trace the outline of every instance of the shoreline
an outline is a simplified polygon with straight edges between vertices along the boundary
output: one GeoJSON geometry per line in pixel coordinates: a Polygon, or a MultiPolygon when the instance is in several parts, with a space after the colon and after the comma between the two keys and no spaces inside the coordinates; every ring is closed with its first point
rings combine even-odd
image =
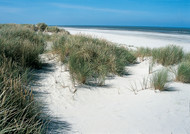
{"type": "Polygon", "coordinates": [[[169,45],[177,45],[183,47],[184,50],[186,51],[190,51],[190,35],[173,34],[163,33],[148,32],[136,31],[130,31],[112,30],[89,29],[71,28],[63,27],[59,27],[62,28],[63,28],[68,31],[72,34],[81,34],[90,35],[94,37],[105,39],[107,39],[107,40],[115,43],[127,45],[131,45],[137,47],[146,47],[155,48],[164,46],[169,45]]]}

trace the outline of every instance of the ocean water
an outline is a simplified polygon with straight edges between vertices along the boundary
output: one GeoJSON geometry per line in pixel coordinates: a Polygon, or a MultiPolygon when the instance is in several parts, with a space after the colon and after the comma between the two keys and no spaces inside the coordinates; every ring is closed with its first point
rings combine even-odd
{"type": "Polygon", "coordinates": [[[175,34],[185,34],[190,35],[190,28],[184,28],[180,27],[182,28],[174,27],[148,27],[132,26],[81,26],[75,25],[69,26],[61,25],[58,27],[74,28],[88,29],[92,29],[107,30],[118,30],[123,31],[121,30],[126,31],[135,31],[150,32],[164,33],[175,34]]]}
{"type": "Polygon", "coordinates": [[[91,35],[95,37],[107,39],[109,41],[120,44],[133,46],[140,47],[142,46],[147,47],[155,48],[156,47],[160,47],[168,45],[177,45],[182,47],[186,52],[190,52],[190,28],[177,28],[157,27],[132,27],[104,26],[61,26],[72,34],[86,34],[91,35]]]}

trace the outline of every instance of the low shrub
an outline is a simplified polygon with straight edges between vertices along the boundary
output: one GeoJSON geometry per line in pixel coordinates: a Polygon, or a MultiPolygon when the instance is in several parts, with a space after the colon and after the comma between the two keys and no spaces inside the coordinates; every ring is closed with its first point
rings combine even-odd
{"type": "Polygon", "coordinates": [[[186,83],[190,83],[190,61],[186,62],[188,61],[184,62],[182,62],[178,67],[177,71],[176,80],[179,81],[186,83]]]}
{"type": "Polygon", "coordinates": [[[163,66],[167,66],[177,64],[181,62],[184,55],[183,49],[181,47],[173,45],[169,45],[169,46],[158,48],[153,49],[152,52],[153,62],[156,62],[163,65],[163,66]]]}
{"type": "Polygon", "coordinates": [[[168,71],[163,69],[163,70],[160,71],[154,74],[153,75],[151,80],[151,84],[154,89],[156,89],[161,90],[161,91],[165,89],[165,86],[167,82],[168,76],[168,71]]]}

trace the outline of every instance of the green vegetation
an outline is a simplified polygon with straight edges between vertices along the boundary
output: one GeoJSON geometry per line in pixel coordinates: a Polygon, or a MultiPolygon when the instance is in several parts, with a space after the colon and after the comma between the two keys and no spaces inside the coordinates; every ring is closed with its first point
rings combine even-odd
{"type": "Polygon", "coordinates": [[[183,62],[184,61],[190,62],[190,53],[185,53],[183,58],[183,62]]]}
{"type": "Polygon", "coordinates": [[[120,48],[105,40],[97,39],[98,38],[93,38],[89,36],[78,35],[74,36],[66,35],[68,36],[63,36],[54,43],[54,51],[58,53],[60,56],[61,61],[68,64],[71,75],[72,75],[73,79],[75,79],[80,83],[87,83],[90,81],[96,81],[99,85],[103,84],[106,76],[111,73],[111,74],[115,74],[122,75],[125,71],[125,66],[128,64],[133,63],[136,59],[129,51],[124,48],[120,48]]]}
{"type": "Polygon", "coordinates": [[[167,83],[168,75],[168,71],[163,69],[163,70],[160,71],[154,74],[153,75],[151,80],[151,84],[154,89],[157,89],[163,91],[165,88],[165,84],[167,83]]]}
{"type": "Polygon", "coordinates": [[[169,46],[158,48],[153,49],[152,52],[153,62],[156,62],[163,65],[163,66],[167,66],[177,64],[181,62],[184,55],[183,49],[181,47],[173,45],[169,45],[169,46]]]}
{"type": "MultiPolygon", "coordinates": [[[[151,55],[153,62],[154,63],[158,63],[163,65],[164,66],[168,66],[180,63],[182,60],[184,56],[184,53],[182,48],[178,46],[173,45],[169,45],[165,47],[156,48],[152,49],[146,47],[142,47],[136,48],[138,49],[134,52],[136,57],[140,57],[140,58],[144,59],[144,57],[150,57],[151,55]]],[[[188,55],[187,56],[188,58],[188,55]]]]}
{"type": "Polygon", "coordinates": [[[3,134],[11,133],[24,134],[31,134],[38,133],[36,134],[42,133],[43,123],[43,121],[39,118],[40,116],[40,110],[35,100],[34,102],[32,91],[31,91],[25,87],[27,83],[26,84],[28,75],[27,70],[28,69],[24,69],[15,62],[10,59],[1,56],[0,69],[0,133],[3,134]]]}
{"type": "MultiPolygon", "coordinates": [[[[153,64],[156,63],[162,64],[164,66],[176,65],[180,64],[179,65],[175,74],[176,76],[176,80],[179,81],[186,83],[190,83],[190,53],[184,53],[183,49],[181,47],[173,45],[167,45],[169,46],[159,48],[155,48],[153,49],[141,47],[134,51],[135,56],[142,58],[142,59],[147,56],[152,56],[152,62],[153,64]]],[[[155,89],[163,90],[164,88],[164,86],[167,80],[167,75],[166,71],[164,75],[164,71],[161,71],[153,76],[152,84],[155,89]]],[[[151,70],[152,65],[149,65],[149,73],[151,70]]]]}
{"type": "Polygon", "coordinates": [[[57,26],[53,26],[49,27],[49,26],[46,28],[47,32],[53,32],[58,33],[60,31],[59,28],[55,27],[57,26]]]}
{"type": "Polygon", "coordinates": [[[144,57],[148,57],[152,55],[152,49],[147,47],[141,47],[137,48],[137,50],[135,51],[135,55],[136,57],[140,57],[140,58],[144,59],[144,57]]]}
{"type": "Polygon", "coordinates": [[[42,38],[41,38],[33,31],[29,29],[24,28],[20,26],[12,27],[6,27],[1,29],[0,32],[0,53],[5,55],[5,57],[10,58],[12,58],[12,60],[17,62],[20,65],[26,67],[30,66],[34,67],[38,67],[40,66],[39,57],[38,55],[43,52],[45,44],[42,38]]]}
{"type": "Polygon", "coordinates": [[[42,32],[45,31],[46,27],[47,29],[47,24],[43,23],[38,23],[37,26],[38,30],[42,32]]]}
{"type": "MultiPolygon", "coordinates": [[[[30,79],[30,70],[41,67],[41,63],[38,55],[44,52],[45,41],[55,41],[53,51],[59,55],[62,62],[68,65],[69,70],[73,80],[77,80],[79,83],[88,84],[94,83],[100,85],[104,84],[106,77],[111,74],[118,75],[124,75],[126,72],[126,66],[136,62],[136,57],[140,57],[153,56],[153,61],[166,66],[177,64],[184,60],[179,66],[177,72],[176,80],[181,81],[186,83],[190,83],[190,54],[184,54],[182,48],[177,46],[168,46],[160,48],[152,49],[142,47],[137,49],[137,51],[133,52],[123,47],[119,47],[112,43],[105,40],[94,38],[90,36],[78,35],[73,36],[66,31],[58,28],[54,26],[50,27],[43,23],[38,23],[37,25],[27,24],[18,25],[16,24],[0,24],[0,133],[5,134],[11,133],[20,134],[35,134],[44,133],[44,122],[41,117],[41,111],[38,103],[34,100],[32,91],[27,86],[30,79]],[[51,36],[46,32],[52,32],[51,36]]],[[[168,74],[167,70],[162,70],[152,75],[151,84],[154,89],[164,90],[167,82],[168,74]]],[[[142,82],[147,84],[147,79],[142,82]]]]}
{"type": "Polygon", "coordinates": [[[22,27],[23,25],[23,27],[31,30],[36,32],[37,30],[38,32],[38,27],[33,24],[21,24],[22,27]]]}
{"type": "Polygon", "coordinates": [[[115,67],[116,65],[115,71],[117,75],[121,75],[125,74],[125,66],[131,64],[135,63],[136,59],[136,58],[130,51],[125,48],[115,46],[111,46],[113,47],[113,54],[115,54],[115,65],[116,63],[115,67]]]}
{"type": "Polygon", "coordinates": [[[34,101],[32,92],[27,86],[29,80],[29,76],[30,76],[28,72],[33,68],[40,68],[39,54],[43,52],[44,48],[44,41],[32,30],[24,26],[13,24],[8,25],[1,25],[0,34],[0,133],[3,134],[13,133],[18,134],[36,134],[43,133],[43,121],[40,117],[40,109],[37,102],[34,101]]]}
{"type": "Polygon", "coordinates": [[[179,81],[186,83],[190,83],[190,62],[182,62],[178,67],[177,71],[176,80],[179,81]]]}
{"type": "Polygon", "coordinates": [[[57,28],[59,27],[53,26],[48,26],[46,29],[47,32],[57,33],[60,32],[64,32],[65,30],[57,28]]]}

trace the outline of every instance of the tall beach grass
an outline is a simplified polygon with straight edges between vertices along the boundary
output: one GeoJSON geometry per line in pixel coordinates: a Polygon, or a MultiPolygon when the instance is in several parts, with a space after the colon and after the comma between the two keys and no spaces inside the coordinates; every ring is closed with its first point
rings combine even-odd
{"type": "Polygon", "coordinates": [[[152,49],[147,47],[141,47],[137,48],[137,50],[135,51],[135,55],[136,57],[140,57],[142,60],[146,57],[152,56],[152,49]]]}
{"type": "Polygon", "coordinates": [[[167,82],[168,76],[168,71],[164,69],[160,70],[161,71],[154,73],[156,74],[153,74],[151,81],[151,83],[152,87],[156,90],[157,89],[162,91],[166,89],[166,86],[165,86],[167,82]]]}
{"type": "Polygon", "coordinates": [[[43,40],[32,30],[27,28],[20,25],[12,24],[10,25],[3,25],[0,30],[0,133],[5,134],[13,133],[18,134],[35,134],[33,133],[39,134],[44,132],[43,129],[44,124],[40,113],[40,109],[37,102],[34,100],[32,91],[27,87],[29,79],[29,71],[33,68],[39,68],[41,64],[40,63],[39,55],[43,52],[45,44],[43,40]]]}
{"type": "Polygon", "coordinates": [[[0,53],[5,55],[5,57],[7,57],[11,58],[22,66],[26,67],[27,66],[39,67],[40,65],[39,58],[39,54],[41,54],[44,50],[44,48],[45,44],[43,39],[38,36],[38,34],[33,31],[29,29],[18,26],[13,27],[11,26],[12,27],[7,27],[1,28],[0,33],[0,53]]]}
{"type": "Polygon", "coordinates": [[[89,36],[79,35],[66,35],[68,36],[64,36],[57,40],[54,44],[54,49],[60,56],[61,61],[64,63],[68,64],[70,72],[73,78],[74,79],[75,79],[80,83],[87,83],[90,81],[95,81],[99,84],[101,85],[105,80],[106,76],[110,74],[116,74],[120,75],[124,74],[126,65],[134,62],[136,59],[129,51],[124,48],[120,48],[109,42],[105,40],[94,38],[89,36]]]}
{"type": "Polygon", "coordinates": [[[156,48],[152,50],[152,54],[153,62],[155,62],[163,65],[164,66],[168,66],[180,63],[182,61],[184,54],[183,49],[181,47],[174,45],[167,45],[169,46],[158,48],[156,48]]]}
{"type": "Polygon", "coordinates": [[[181,65],[180,63],[177,69],[176,80],[179,81],[186,83],[190,83],[190,61],[184,61],[186,62],[182,62],[181,65]]]}

